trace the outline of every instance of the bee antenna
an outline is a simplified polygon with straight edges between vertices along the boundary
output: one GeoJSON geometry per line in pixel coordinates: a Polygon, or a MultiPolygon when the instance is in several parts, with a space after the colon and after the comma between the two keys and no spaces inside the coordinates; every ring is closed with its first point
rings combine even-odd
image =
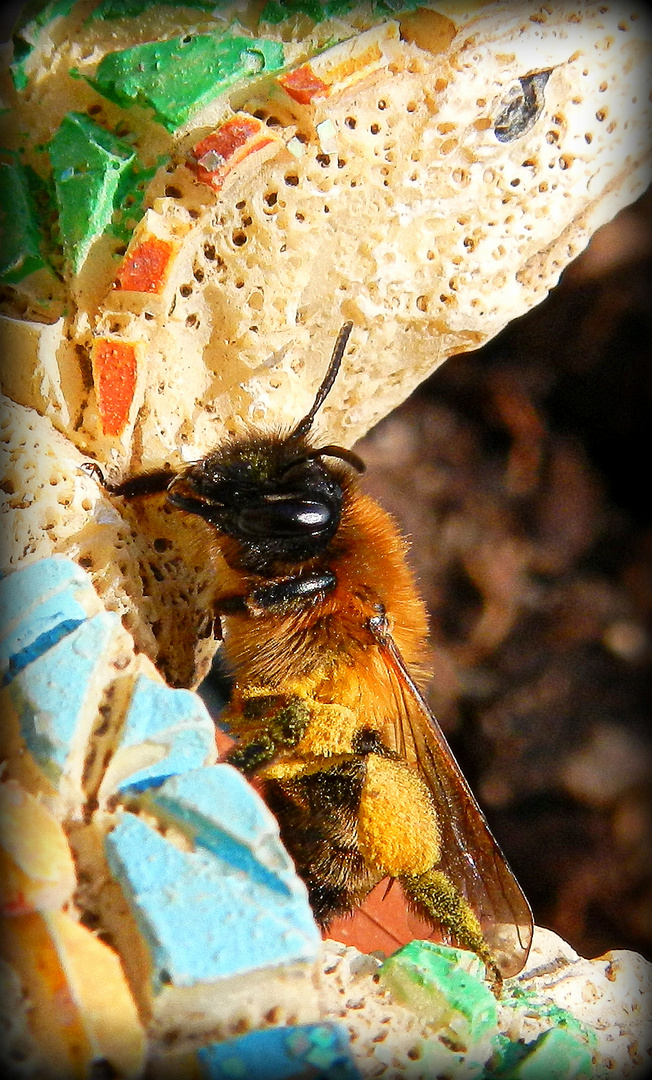
{"type": "Polygon", "coordinates": [[[312,450],[296,458],[292,459],[285,470],[279,474],[279,479],[284,477],[298,466],[304,462],[322,457],[334,457],[344,461],[357,471],[361,473],[366,472],[366,466],[359,456],[351,450],[330,444],[329,445],[312,450]]]}
{"type": "Polygon", "coordinates": [[[310,430],[315,416],[329,393],[337,376],[348,340],[353,327],[353,321],[347,321],[341,328],[338,334],[326,375],[318,391],[311,409],[299,423],[292,434],[294,438],[302,437],[310,430]]]}

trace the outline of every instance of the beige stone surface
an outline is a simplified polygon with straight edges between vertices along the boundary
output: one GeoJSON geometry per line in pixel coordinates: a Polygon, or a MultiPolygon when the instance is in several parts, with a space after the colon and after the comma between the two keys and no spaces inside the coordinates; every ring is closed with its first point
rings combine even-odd
{"type": "MultiPolygon", "coordinates": [[[[529,1043],[560,1022],[559,1010],[566,1010],[589,1030],[595,1040],[592,1056],[591,1080],[647,1076],[652,1045],[652,965],[636,953],[622,950],[592,960],[584,959],[552,931],[536,926],[532,949],[525,970],[514,979],[507,980],[502,998],[498,1003],[498,1031],[513,1041],[529,1043]],[[511,989],[530,995],[527,1003],[515,1007],[511,989]]],[[[471,1078],[483,1075],[481,1065],[491,1054],[491,1044],[472,1045],[465,1054],[453,1053],[438,1027],[395,1001],[378,980],[382,959],[360,953],[356,949],[328,940],[323,947],[322,1014],[345,1025],[350,1031],[354,1056],[363,1077],[407,1077],[422,1080],[433,1076],[435,1063],[442,1075],[471,1078]]]]}
{"type": "MultiPolygon", "coordinates": [[[[355,80],[334,75],[329,95],[300,106],[270,77],[224,96],[171,135],[137,109],[120,110],[68,71],[72,65],[91,77],[105,53],[152,37],[148,19],[81,24],[79,7],[54,30],[31,61],[32,80],[21,96],[3,84],[13,111],[7,134],[10,146],[29,133],[27,159],[43,170],[42,140],[70,109],[88,109],[99,124],[119,127],[147,164],[166,154],[145,192],[146,214],[137,228],[172,241],[175,253],[163,291],[156,296],[113,287],[124,248],[106,234],[94,243],[79,274],[46,287],[28,278],[4,296],[4,338],[10,355],[2,388],[10,399],[4,444],[10,455],[9,529],[3,568],[58,551],[85,561],[107,606],[121,612],[139,644],[172,682],[194,685],[205,672],[216,645],[206,636],[211,577],[220,571],[206,553],[201,523],[180,522],[155,498],[127,507],[77,470],[84,459],[95,459],[109,479],[164,465],[178,467],[203,455],[230,432],[289,426],[305,413],[320,382],[338,329],[347,318],[355,324],[340,376],[318,419],[315,437],[349,446],[398,403],[449,355],[479,346],[543,298],[598,227],[644,190],[650,180],[649,17],[645,5],[499,2],[487,4],[434,4],[398,20],[370,26],[367,8],[303,31],[287,48],[291,67],[334,36],[350,38],[314,60],[322,73],[338,72],[343,50],[353,61],[355,80]],[[236,110],[262,119],[274,137],[272,152],[233,168],[221,193],[199,182],[187,164],[191,145],[236,110]],[[90,362],[94,342],[105,335],[137,346],[138,376],[128,422],[119,437],[102,433],[90,362]],[[528,121],[509,130],[508,110],[530,95],[528,121]]],[[[211,15],[167,10],[160,35],[214,27],[211,15]]],[[[254,5],[239,14],[249,32],[258,32],[254,5]]]]}

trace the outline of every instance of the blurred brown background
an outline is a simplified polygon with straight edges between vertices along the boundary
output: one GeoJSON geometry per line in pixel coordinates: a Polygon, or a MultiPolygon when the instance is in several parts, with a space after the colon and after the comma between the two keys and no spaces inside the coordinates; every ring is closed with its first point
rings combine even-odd
{"type": "Polygon", "coordinates": [[[412,560],[431,611],[432,643],[430,701],[533,907],[537,923],[555,930],[589,958],[612,948],[634,948],[652,960],[650,805],[652,630],[652,504],[650,490],[652,404],[651,199],[650,193],[598,233],[546,302],[515,323],[481,351],[451,359],[357,448],[369,466],[365,488],[393,513],[413,541],[412,560]]]}

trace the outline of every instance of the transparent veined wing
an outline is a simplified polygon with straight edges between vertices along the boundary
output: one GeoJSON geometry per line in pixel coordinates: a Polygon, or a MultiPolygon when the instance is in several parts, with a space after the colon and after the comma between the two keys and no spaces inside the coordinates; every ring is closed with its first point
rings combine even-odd
{"type": "Polygon", "coordinates": [[[530,906],[491,832],[484,816],[449,747],[441,728],[410,674],[382,616],[371,620],[371,628],[391,678],[396,702],[395,716],[383,735],[390,746],[416,768],[434,798],[441,838],[441,857],[438,868],[448,876],[476,914],[493,957],[503,977],[511,977],[521,971],[527,959],[532,939],[533,921],[530,906]]]}

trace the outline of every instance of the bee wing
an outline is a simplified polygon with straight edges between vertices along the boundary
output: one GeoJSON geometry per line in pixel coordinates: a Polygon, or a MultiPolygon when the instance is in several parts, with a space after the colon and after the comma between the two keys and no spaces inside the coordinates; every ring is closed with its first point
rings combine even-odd
{"type": "Polygon", "coordinates": [[[452,754],[442,730],[408,671],[393,639],[383,625],[371,627],[389,669],[394,678],[397,709],[395,723],[387,735],[393,748],[415,766],[434,798],[441,835],[441,858],[438,866],[451,880],[479,919],[486,940],[503,977],[510,977],[521,971],[527,959],[533,932],[533,921],[530,907],[489,828],[485,818],[452,754]]]}

